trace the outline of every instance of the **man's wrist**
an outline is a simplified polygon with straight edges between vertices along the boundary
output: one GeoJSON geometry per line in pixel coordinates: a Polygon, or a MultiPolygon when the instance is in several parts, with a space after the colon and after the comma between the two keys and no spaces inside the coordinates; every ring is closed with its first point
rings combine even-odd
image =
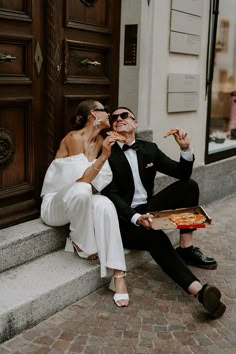
{"type": "Polygon", "coordinates": [[[186,146],[184,146],[180,147],[181,151],[190,151],[191,149],[190,145],[186,146]]]}
{"type": "Polygon", "coordinates": [[[142,215],[138,213],[135,213],[131,219],[131,223],[132,223],[137,226],[139,226],[137,223],[138,218],[142,215]]]}

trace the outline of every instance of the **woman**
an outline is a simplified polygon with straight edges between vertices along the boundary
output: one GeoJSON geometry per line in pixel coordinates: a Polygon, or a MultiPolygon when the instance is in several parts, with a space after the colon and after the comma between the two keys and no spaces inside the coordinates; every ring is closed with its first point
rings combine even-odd
{"type": "Polygon", "coordinates": [[[74,130],[70,132],[62,139],[54,161],[50,165],[46,173],[41,194],[42,198],[41,217],[46,224],[52,226],[61,226],[70,223],[70,241],[75,251],[80,257],[88,259],[96,259],[98,255],[100,261],[102,277],[108,276],[112,268],[114,273],[110,288],[115,291],[114,300],[117,306],[128,306],[129,298],[125,282],[126,267],[123,248],[116,211],[114,205],[107,197],[100,195],[100,191],[112,181],[112,173],[107,160],[111,153],[111,147],[117,139],[111,135],[103,139],[99,132],[110,127],[109,116],[104,107],[100,102],[93,100],[85,100],[78,105],[77,112],[72,119],[74,130]]]}

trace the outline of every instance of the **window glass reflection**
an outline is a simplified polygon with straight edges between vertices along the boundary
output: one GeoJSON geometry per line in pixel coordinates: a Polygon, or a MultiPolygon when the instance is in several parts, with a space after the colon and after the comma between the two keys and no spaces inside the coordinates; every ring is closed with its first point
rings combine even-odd
{"type": "Polygon", "coordinates": [[[210,121],[210,130],[208,150],[209,154],[233,148],[236,148],[236,15],[236,0],[220,0],[219,5],[219,12],[215,50],[214,74],[212,86],[210,121]]]}

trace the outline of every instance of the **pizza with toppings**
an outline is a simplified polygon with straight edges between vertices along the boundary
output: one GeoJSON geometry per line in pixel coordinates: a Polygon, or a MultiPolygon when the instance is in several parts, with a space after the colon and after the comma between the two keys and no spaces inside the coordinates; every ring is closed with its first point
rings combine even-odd
{"type": "Polygon", "coordinates": [[[205,223],[206,219],[207,218],[203,215],[198,213],[185,212],[187,213],[171,214],[169,217],[170,220],[177,226],[192,225],[196,225],[205,223]]]}
{"type": "Polygon", "coordinates": [[[123,143],[125,143],[126,139],[125,137],[118,133],[114,131],[108,131],[107,134],[108,135],[113,137],[114,139],[123,143]]]}
{"type": "Polygon", "coordinates": [[[168,131],[163,137],[164,138],[165,138],[178,132],[178,129],[172,129],[168,131]]]}

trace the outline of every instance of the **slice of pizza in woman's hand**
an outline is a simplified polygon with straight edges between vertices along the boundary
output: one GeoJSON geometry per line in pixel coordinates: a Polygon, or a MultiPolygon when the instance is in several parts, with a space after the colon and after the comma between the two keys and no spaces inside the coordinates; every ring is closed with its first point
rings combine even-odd
{"type": "Polygon", "coordinates": [[[114,131],[108,131],[107,134],[108,135],[113,137],[116,141],[121,141],[119,142],[125,143],[126,139],[125,137],[118,133],[114,131]]]}
{"type": "Polygon", "coordinates": [[[171,214],[169,217],[169,218],[176,226],[180,226],[195,225],[201,224],[205,223],[206,219],[206,217],[205,216],[201,214],[195,213],[185,212],[187,213],[171,214]]]}
{"type": "Polygon", "coordinates": [[[178,129],[172,129],[168,131],[163,137],[164,138],[165,138],[178,132],[178,129]]]}

